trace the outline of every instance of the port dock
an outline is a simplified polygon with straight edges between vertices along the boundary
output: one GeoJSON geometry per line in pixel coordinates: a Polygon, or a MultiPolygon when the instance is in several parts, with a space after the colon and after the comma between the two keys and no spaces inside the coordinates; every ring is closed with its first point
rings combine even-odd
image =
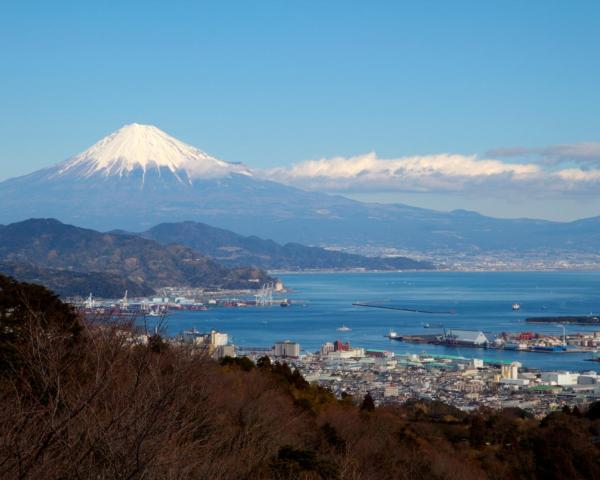
{"type": "Polygon", "coordinates": [[[414,313],[430,314],[441,315],[452,315],[456,312],[450,310],[446,311],[434,311],[422,309],[407,307],[398,306],[382,305],[370,303],[359,302],[355,302],[351,305],[360,307],[375,308],[393,310],[414,313]]]}
{"type": "Polygon", "coordinates": [[[531,323],[549,323],[570,324],[593,325],[600,325],[600,316],[596,315],[583,315],[579,316],[552,316],[530,317],[525,319],[526,322],[531,323]]]}
{"type": "Polygon", "coordinates": [[[564,354],[573,353],[589,353],[591,350],[579,347],[569,345],[569,346],[558,345],[554,346],[528,345],[521,348],[512,348],[504,344],[496,344],[493,342],[476,342],[465,339],[457,338],[453,335],[397,335],[395,336],[385,335],[392,340],[401,341],[409,343],[438,345],[450,347],[471,348],[506,351],[515,351],[529,353],[564,354]]]}

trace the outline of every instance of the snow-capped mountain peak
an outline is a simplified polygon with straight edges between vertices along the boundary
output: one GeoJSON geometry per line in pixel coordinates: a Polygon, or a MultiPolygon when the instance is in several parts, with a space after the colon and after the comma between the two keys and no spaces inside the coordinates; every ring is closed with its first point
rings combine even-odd
{"type": "Polygon", "coordinates": [[[182,183],[191,183],[194,179],[223,177],[234,173],[246,175],[253,175],[245,165],[226,162],[211,156],[206,153],[167,134],[155,126],[134,123],[125,126],[105,137],[86,150],[59,165],[56,174],[60,176],[71,174],[86,178],[98,174],[106,176],[127,176],[137,171],[141,172],[143,181],[147,173],[152,171],[160,175],[170,172],[182,183]]]}

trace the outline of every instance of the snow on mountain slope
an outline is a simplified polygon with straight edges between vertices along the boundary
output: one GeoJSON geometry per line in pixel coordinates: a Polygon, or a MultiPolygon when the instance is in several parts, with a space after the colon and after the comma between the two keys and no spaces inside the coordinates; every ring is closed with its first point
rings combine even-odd
{"type": "Polygon", "coordinates": [[[106,176],[127,176],[140,169],[143,184],[147,172],[152,171],[160,176],[167,171],[173,174],[179,182],[191,184],[194,179],[218,178],[227,176],[233,173],[251,176],[251,171],[242,164],[229,163],[210,156],[204,152],[169,135],[154,126],[134,123],[125,126],[104,138],[85,151],[58,165],[56,169],[51,175],[56,176],[73,175],[86,178],[99,174],[106,176]]]}

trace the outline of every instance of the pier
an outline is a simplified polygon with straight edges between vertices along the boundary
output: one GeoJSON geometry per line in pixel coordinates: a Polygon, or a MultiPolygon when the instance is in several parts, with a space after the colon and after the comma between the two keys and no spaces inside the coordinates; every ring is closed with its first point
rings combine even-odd
{"type": "Polygon", "coordinates": [[[600,325],[600,316],[596,315],[583,315],[579,316],[555,316],[533,317],[528,317],[525,321],[529,323],[551,323],[570,324],[593,325],[600,325]]]}
{"type": "Polygon", "coordinates": [[[477,348],[481,349],[514,351],[530,353],[547,353],[551,354],[574,353],[588,353],[594,350],[572,346],[554,349],[548,348],[538,348],[534,345],[530,345],[525,348],[516,350],[502,345],[497,346],[492,343],[474,343],[447,338],[442,335],[399,335],[395,337],[386,336],[390,339],[409,343],[437,345],[451,347],[458,347],[477,348]]]}
{"type": "Polygon", "coordinates": [[[402,307],[381,305],[359,302],[355,302],[351,305],[355,306],[371,308],[387,309],[392,310],[416,313],[443,315],[452,315],[456,313],[450,310],[448,311],[434,311],[414,308],[406,307],[402,307]]]}

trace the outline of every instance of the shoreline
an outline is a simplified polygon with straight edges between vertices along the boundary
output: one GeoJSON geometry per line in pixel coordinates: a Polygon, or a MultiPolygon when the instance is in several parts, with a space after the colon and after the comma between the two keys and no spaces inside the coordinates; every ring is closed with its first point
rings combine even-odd
{"type": "Polygon", "coordinates": [[[392,270],[376,270],[354,269],[314,269],[292,270],[266,270],[269,275],[290,275],[313,274],[332,274],[337,273],[341,274],[345,273],[352,274],[369,274],[378,273],[378,274],[393,273],[479,273],[483,274],[488,273],[559,273],[600,273],[600,265],[596,267],[587,269],[576,268],[570,269],[564,268],[548,269],[440,269],[414,269],[392,270]]]}

